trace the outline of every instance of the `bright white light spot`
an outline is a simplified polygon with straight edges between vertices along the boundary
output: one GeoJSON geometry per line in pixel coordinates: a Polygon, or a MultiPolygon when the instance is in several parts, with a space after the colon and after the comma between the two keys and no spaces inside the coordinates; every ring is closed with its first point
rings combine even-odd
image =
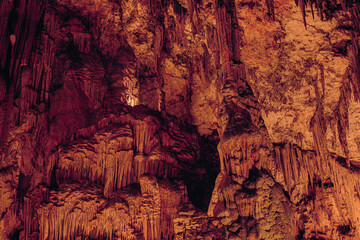
{"type": "Polygon", "coordinates": [[[133,98],[129,95],[127,97],[127,101],[128,105],[133,106],[135,105],[135,102],[133,98]]]}

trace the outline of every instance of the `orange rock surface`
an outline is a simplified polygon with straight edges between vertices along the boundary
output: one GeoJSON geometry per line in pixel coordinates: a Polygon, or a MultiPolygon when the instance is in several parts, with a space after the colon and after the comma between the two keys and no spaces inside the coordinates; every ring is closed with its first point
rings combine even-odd
{"type": "Polygon", "coordinates": [[[360,239],[360,3],[356,0],[82,0],[75,1],[65,0],[2,0],[0,4],[0,240],[62,240],[70,239],[179,240],[188,239],[221,240],[226,239],[273,240],[360,239]]]}

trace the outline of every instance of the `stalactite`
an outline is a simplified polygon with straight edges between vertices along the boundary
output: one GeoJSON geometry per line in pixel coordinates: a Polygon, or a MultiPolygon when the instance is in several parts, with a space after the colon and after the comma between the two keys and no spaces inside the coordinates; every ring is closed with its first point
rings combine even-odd
{"type": "MultiPolygon", "coordinates": [[[[58,187],[57,191],[52,191],[52,199],[43,203],[39,210],[40,232],[40,239],[74,239],[78,237],[97,239],[137,239],[132,230],[143,231],[145,239],[175,239],[174,216],[179,208],[178,195],[171,191],[164,193],[163,182],[154,182],[147,186],[141,180],[146,175],[157,176],[162,179],[177,178],[184,172],[198,172],[192,169],[199,154],[196,148],[199,144],[192,133],[181,134],[182,130],[167,123],[167,117],[165,113],[158,117],[143,114],[146,110],[139,107],[125,108],[124,112],[117,112],[113,114],[96,115],[95,125],[78,130],[71,140],[66,139],[69,145],[57,145],[58,150],[44,162],[48,163],[46,178],[47,185],[52,188],[58,187]],[[133,187],[131,183],[140,183],[142,194],[133,198],[141,198],[129,217],[131,203],[126,202],[129,198],[117,195],[133,187]],[[85,186],[89,183],[100,186],[95,194],[91,193],[93,186],[85,186]],[[76,187],[64,187],[65,180],[71,180],[76,187]]],[[[219,149],[222,172],[227,178],[217,196],[228,211],[222,215],[241,222],[240,216],[255,216],[262,206],[255,203],[252,192],[241,188],[244,179],[251,177],[245,184],[257,178],[255,170],[259,169],[259,174],[267,174],[265,164],[261,165],[263,169],[259,168],[260,154],[266,137],[258,133],[256,127],[249,129],[236,126],[232,126],[240,136],[221,134],[219,149]],[[239,193],[247,196],[236,197],[239,193]]],[[[211,37],[202,40],[208,44],[213,66],[208,66],[206,55],[200,64],[201,78],[206,82],[210,75],[218,74],[220,85],[229,83],[236,88],[245,78],[240,54],[242,29],[237,26],[236,6],[234,1],[216,1],[216,8],[210,5],[204,6],[216,11],[216,20],[217,32],[213,30],[214,19],[200,19],[210,25],[205,27],[211,37]]],[[[280,181],[290,195],[297,185],[305,185],[306,190],[318,174],[322,178],[324,161],[327,157],[323,123],[323,109],[319,105],[313,119],[313,131],[317,153],[303,151],[298,147],[288,143],[283,146],[275,146],[276,170],[284,173],[284,181],[280,181]]],[[[41,103],[49,103],[51,81],[54,77],[53,67],[54,61],[52,53],[56,52],[54,38],[43,32],[35,45],[40,46],[37,53],[33,53],[31,63],[21,62],[21,82],[17,82],[16,88],[22,89],[21,96],[23,101],[18,107],[22,113],[31,106],[41,103]]],[[[155,15],[155,31],[149,34],[155,34],[154,45],[158,77],[162,90],[159,109],[165,112],[168,98],[165,94],[161,65],[163,55],[170,56],[172,52],[164,54],[164,38],[168,33],[163,26],[157,25],[162,20],[159,14],[167,1],[150,0],[150,14],[155,15]]],[[[185,4],[179,1],[170,0],[174,13],[174,31],[176,43],[188,44],[187,24],[189,19],[194,32],[202,34],[202,29],[195,30],[198,26],[195,17],[197,9],[193,0],[187,0],[185,4]]],[[[104,83],[96,82],[96,78],[88,70],[94,65],[86,64],[83,68],[73,72],[74,79],[80,74],[89,75],[87,81],[78,83],[81,89],[89,100],[100,104],[106,89],[99,89],[104,83]]],[[[83,55],[90,54],[92,37],[84,33],[73,33],[73,44],[83,55]]],[[[18,34],[6,33],[9,37],[5,51],[12,45],[13,51],[18,51],[23,40],[18,34]]],[[[32,231],[30,226],[33,205],[25,199],[25,233],[32,231]]],[[[250,96],[245,96],[243,101],[233,101],[237,107],[243,106],[247,109],[258,107],[250,96]]],[[[339,101],[340,126],[345,126],[347,103],[343,100],[339,101]]],[[[348,194],[355,190],[359,191],[360,182],[354,182],[340,190],[348,194]]],[[[51,24],[49,32],[57,32],[55,16],[50,17],[46,15],[44,22],[51,24]]],[[[333,171],[338,185],[350,180],[340,176],[344,173],[334,167],[333,171]]],[[[130,90],[123,98],[131,105],[136,103],[130,90]]],[[[268,11],[274,17],[273,0],[267,0],[268,11]]],[[[133,83],[125,82],[123,86],[130,89],[133,83]]],[[[97,11],[102,1],[95,1],[97,11]]],[[[93,25],[93,31],[105,31],[107,28],[97,30],[93,25]]],[[[303,6],[310,1],[300,0],[303,6]]],[[[5,20],[0,19],[0,29],[5,20]]],[[[355,195],[350,201],[357,201],[355,195]]],[[[305,10],[302,10],[305,23],[305,10]]],[[[103,63],[108,62],[105,55],[103,63]]],[[[221,224],[228,224],[225,219],[221,224]]],[[[107,110],[100,109],[101,114],[107,110]]],[[[127,38],[122,36],[124,43],[127,38]]]]}
{"type": "Polygon", "coordinates": [[[350,9],[350,15],[347,20],[350,20],[352,26],[350,31],[351,41],[351,45],[348,53],[349,57],[349,67],[346,71],[344,75],[342,80],[342,84],[339,101],[335,112],[337,119],[337,124],[339,135],[339,139],[347,160],[347,166],[350,167],[349,152],[347,140],[347,132],[349,128],[349,116],[348,109],[351,97],[351,93],[352,91],[355,101],[360,101],[360,62],[359,45],[360,23],[360,7],[359,3],[350,1],[351,2],[341,1],[343,9],[350,9]]]}
{"type": "Polygon", "coordinates": [[[360,177],[359,173],[350,170],[340,165],[338,161],[334,157],[331,162],[331,170],[332,174],[331,179],[334,184],[336,193],[335,197],[336,197],[337,202],[341,203],[342,206],[346,206],[345,208],[340,206],[338,208],[343,208],[341,213],[343,217],[348,217],[351,219],[359,214],[360,214],[359,210],[356,206],[360,203],[359,195],[360,177]]]}
{"type": "Polygon", "coordinates": [[[232,60],[232,53],[231,49],[232,45],[232,28],[231,21],[232,19],[231,14],[231,10],[229,7],[230,2],[228,1],[218,0],[220,1],[216,1],[217,5],[217,9],[215,17],[216,17],[216,22],[217,38],[216,40],[219,47],[218,49],[220,54],[220,60],[221,66],[223,70],[224,75],[224,80],[226,79],[226,75],[230,72],[230,60],[232,60]]]}
{"type": "Polygon", "coordinates": [[[88,54],[89,52],[90,54],[91,46],[91,35],[88,33],[77,33],[73,35],[74,39],[74,43],[77,48],[80,52],[88,54]]]}
{"type": "Polygon", "coordinates": [[[284,175],[285,187],[289,194],[291,195],[293,188],[297,185],[302,185],[306,195],[309,191],[309,187],[313,187],[315,176],[319,176],[322,181],[324,181],[332,175],[329,173],[324,173],[323,169],[328,169],[330,166],[330,161],[324,161],[318,162],[318,156],[315,152],[309,151],[305,151],[297,146],[287,143],[283,146],[279,145],[275,146],[275,160],[276,164],[282,171],[284,175]]]}
{"type": "Polygon", "coordinates": [[[13,111],[13,104],[14,92],[14,88],[12,84],[10,88],[7,92],[6,90],[4,101],[5,103],[3,107],[4,107],[5,111],[0,120],[1,121],[0,140],[0,150],[1,148],[3,152],[6,152],[6,147],[5,143],[7,142],[8,136],[8,129],[10,125],[11,118],[11,114],[13,111]]]}
{"type": "Polygon", "coordinates": [[[145,121],[141,121],[127,114],[118,116],[113,115],[105,117],[103,120],[99,120],[98,124],[82,130],[74,135],[80,138],[74,138],[72,145],[66,146],[60,146],[58,151],[51,155],[47,170],[47,183],[50,187],[52,179],[56,176],[57,182],[61,183],[68,179],[72,179],[78,181],[87,181],[100,183],[104,185],[104,197],[110,197],[113,192],[126,186],[139,182],[140,177],[144,174],[161,177],[170,178],[178,178],[186,165],[192,162],[196,157],[196,149],[192,143],[197,140],[191,135],[183,135],[175,124],[164,132],[161,128],[160,122],[152,117],[145,118],[145,121]],[[81,132],[86,132],[86,129],[95,135],[89,135],[81,132]],[[116,124],[116,128],[109,128],[109,124],[116,124]],[[57,170],[60,174],[54,174],[57,170]],[[86,134],[86,138],[82,137],[86,134]]]}
{"type": "MultiPolygon", "coordinates": [[[[360,13],[359,15],[360,9],[358,3],[351,1],[340,1],[343,10],[349,10],[351,15],[348,15],[347,20],[351,22],[350,34],[352,43],[350,47],[349,56],[349,69],[351,69],[353,76],[348,78],[349,73],[348,70],[344,74],[340,97],[337,107],[335,111],[336,116],[340,142],[346,157],[348,166],[351,166],[348,157],[349,150],[347,145],[346,134],[349,124],[348,119],[348,114],[349,94],[351,94],[351,90],[347,80],[350,79],[352,86],[352,90],[355,100],[359,102],[360,90],[359,84],[360,80],[359,59],[359,45],[358,36],[360,32],[360,13]]],[[[326,146],[324,134],[326,125],[323,119],[323,111],[322,103],[318,104],[317,109],[311,122],[312,123],[312,127],[316,149],[321,159],[326,159],[326,146]]],[[[331,19],[337,4],[335,1],[323,0],[310,1],[306,0],[295,0],[295,2],[301,9],[303,16],[303,20],[306,28],[305,8],[308,2],[312,8],[314,3],[316,10],[317,8],[322,21],[326,16],[326,19],[331,19]]],[[[318,102],[319,100],[319,92],[316,85],[315,88],[318,102]]],[[[323,87],[324,89],[324,80],[322,80],[323,87]]],[[[320,161],[317,166],[321,167],[320,161]]]]}
{"type": "Polygon", "coordinates": [[[34,207],[32,203],[32,199],[25,197],[24,200],[24,211],[23,209],[24,214],[24,218],[25,234],[25,238],[26,240],[29,239],[29,235],[31,232],[32,221],[33,213],[33,207],[34,207]]]}
{"type": "MultiPolygon", "coordinates": [[[[337,125],[340,143],[347,159],[347,163],[349,167],[350,166],[350,162],[348,158],[349,156],[349,151],[347,141],[347,132],[349,128],[349,115],[348,111],[350,100],[351,94],[351,90],[349,78],[350,80],[352,76],[348,76],[348,71],[345,72],[343,79],[343,83],[340,90],[340,96],[338,102],[338,104],[335,110],[335,116],[337,121],[337,125]]],[[[354,91],[354,98],[357,99],[357,95],[354,91]]],[[[354,90],[355,92],[355,88],[353,88],[354,90]]]]}
{"type": "Polygon", "coordinates": [[[281,153],[283,160],[282,162],[284,174],[285,176],[285,183],[287,187],[288,192],[291,192],[291,187],[293,179],[292,164],[290,152],[290,148],[289,144],[286,144],[284,148],[282,149],[282,153],[281,153]]]}
{"type": "Polygon", "coordinates": [[[322,64],[317,64],[320,69],[320,81],[322,88],[322,95],[320,92],[318,85],[318,79],[316,79],[313,85],[315,90],[316,98],[317,103],[315,112],[310,122],[310,129],[312,130],[315,147],[317,154],[317,165],[321,175],[322,175],[323,171],[322,161],[326,161],[328,157],[328,154],[326,138],[326,132],[327,128],[326,121],[324,115],[324,108],[323,103],[325,95],[325,89],[324,70],[322,64]]]}
{"type": "Polygon", "coordinates": [[[9,76],[13,82],[17,81],[19,66],[29,63],[32,48],[39,22],[43,14],[44,6],[46,5],[46,1],[20,1],[18,6],[15,7],[12,3],[5,3],[1,6],[9,9],[2,9],[5,18],[3,22],[3,28],[8,27],[8,30],[3,29],[1,43],[5,44],[0,48],[4,50],[0,58],[3,59],[1,67],[5,70],[5,65],[8,64],[9,76]],[[14,35],[16,39],[15,45],[10,52],[10,55],[7,54],[9,46],[9,41],[10,35],[14,35]],[[25,19],[31,19],[31,21],[25,21],[25,19]],[[17,18],[14,16],[20,16],[17,18]]]}
{"type": "Polygon", "coordinates": [[[148,176],[143,176],[140,180],[141,191],[144,197],[142,204],[140,208],[142,213],[143,229],[144,239],[152,240],[159,239],[173,239],[174,232],[173,227],[173,220],[177,208],[182,201],[186,201],[187,197],[183,200],[184,194],[179,186],[174,185],[175,188],[169,188],[169,185],[165,182],[160,182],[156,180],[156,178],[148,176]]]}
{"type": "Polygon", "coordinates": [[[93,190],[84,190],[87,188],[79,188],[75,186],[67,185],[63,185],[60,192],[52,194],[51,203],[44,206],[37,210],[39,215],[40,236],[39,239],[73,239],[78,236],[83,237],[88,237],[94,239],[113,239],[116,235],[116,239],[132,240],[136,239],[131,228],[131,217],[129,214],[128,207],[122,202],[116,202],[112,205],[101,197],[99,189],[93,190]],[[70,196],[65,192],[70,190],[70,196]],[[120,214],[121,218],[118,217],[120,214]]]}
{"type": "Polygon", "coordinates": [[[144,153],[145,137],[146,133],[147,135],[147,124],[142,121],[138,121],[134,126],[134,136],[136,153],[138,154],[142,154],[144,153]]]}
{"type": "MultiPolygon", "coordinates": [[[[337,10],[338,1],[334,0],[295,0],[296,5],[300,8],[303,17],[303,21],[306,29],[306,10],[307,5],[310,5],[312,13],[313,19],[314,17],[314,9],[313,11],[314,5],[317,10],[319,16],[322,21],[325,20],[331,19],[334,15],[336,10],[337,10]]],[[[340,0],[340,4],[341,4],[343,10],[346,10],[349,6],[353,4],[353,2],[352,1],[340,0]]]]}
{"type": "Polygon", "coordinates": [[[218,148],[220,160],[221,167],[221,171],[225,172],[231,176],[233,175],[240,178],[246,179],[249,175],[249,170],[260,160],[259,149],[262,144],[262,139],[261,134],[256,132],[252,133],[243,133],[242,135],[238,135],[225,140],[220,141],[218,148]]]}
{"type": "Polygon", "coordinates": [[[350,48],[349,55],[349,57],[350,67],[353,73],[352,81],[351,82],[352,84],[354,97],[356,101],[360,101],[360,62],[359,45],[358,38],[354,35],[356,34],[352,34],[352,44],[350,48]]]}
{"type": "Polygon", "coordinates": [[[175,15],[175,38],[177,43],[181,43],[183,40],[185,32],[185,20],[186,20],[185,16],[186,16],[188,12],[186,8],[185,8],[175,0],[172,0],[171,3],[171,7],[172,5],[175,15]]]}
{"type": "MultiPolygon", "coordinates": [[[[43,15],[44,21],[42,28],[44,29],[41,36],[36,36],[34,43],[35,48],[34,49],[26,60],[22,60],[19,64],[19,76],[16,84],[15,91],[17,95],[16,98],[20,97],[19,111],[21,115],[25,114],[30,107],[35,106],[41,103],[49,104],[50,92],[50,88],[53,75],[52,66],[54,62],[55,54],[55,43],[51,34],[57,31],[59,27],[53,12],[49,11],[43,15]]],[[[28,46],[29,50],[32,46],[28,46]]],[[[39,27],[36,25],[35,29],[39,27]]]]}
{"type": "Polygon", "coordinates": [[[318,156],[317,157],[317,161],[318,167],[322,168],[321,161],[326,161],[327,157],[327,153],[325,136],[324,129],[323,130],[324,123],[321,114],[317,109],[311,121],[311,126],[313,133],[315,148],[318,156]]]}
{"type": "Polygon", "coordinates": [[[306,14],[305,10],[307,2],[307,0],[295,0],[296,5],[299,6],[300,9],[303,17],[303,20],[305,28],[306,28],[306,14]]]}
{"type": "MultiPolygon", "coordinates": [[[[0,20],[0,60],[0,65],[2,69],[4,69],[7,59],[11,56],[7,56],[9,47],[10,39],[10,34],[14,33],[12,32],[8,32],[10,31],[8,30],[13,31],[13,29],[7,29],[10,24],[11,19],[14,9],[14,2],[12,1],[3,1],[0,5],[0,15],[2,16],[0,20]]],[[[11,25],[15,25],[12,22],[11,25]]]]}

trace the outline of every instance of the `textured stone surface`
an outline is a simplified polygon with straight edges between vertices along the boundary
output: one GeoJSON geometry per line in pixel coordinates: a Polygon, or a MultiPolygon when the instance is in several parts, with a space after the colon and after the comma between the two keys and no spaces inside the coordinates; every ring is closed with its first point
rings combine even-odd
{"type": "Polygon", "coordinates": [[[255,0],[206,0],[200,1],[186,0],[99,0],[5,1],[0,2],[0,239],[218,239],[360,239],[359,121],[360,77],[360,5],[357,1],[255,0]]]}

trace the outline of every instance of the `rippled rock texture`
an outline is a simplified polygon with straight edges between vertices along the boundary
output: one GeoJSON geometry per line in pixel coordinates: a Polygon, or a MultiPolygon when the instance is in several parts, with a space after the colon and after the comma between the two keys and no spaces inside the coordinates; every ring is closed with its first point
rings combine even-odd
{"type": "Polygon", "coordinates": [[[42,240],[79,239],[177,240],[188,239],[254,239],[258,240],[295,239],[360,239],[360,4],[355,0],[84,0],[2,0],[0,4],[0,239],[42,240]]]}

